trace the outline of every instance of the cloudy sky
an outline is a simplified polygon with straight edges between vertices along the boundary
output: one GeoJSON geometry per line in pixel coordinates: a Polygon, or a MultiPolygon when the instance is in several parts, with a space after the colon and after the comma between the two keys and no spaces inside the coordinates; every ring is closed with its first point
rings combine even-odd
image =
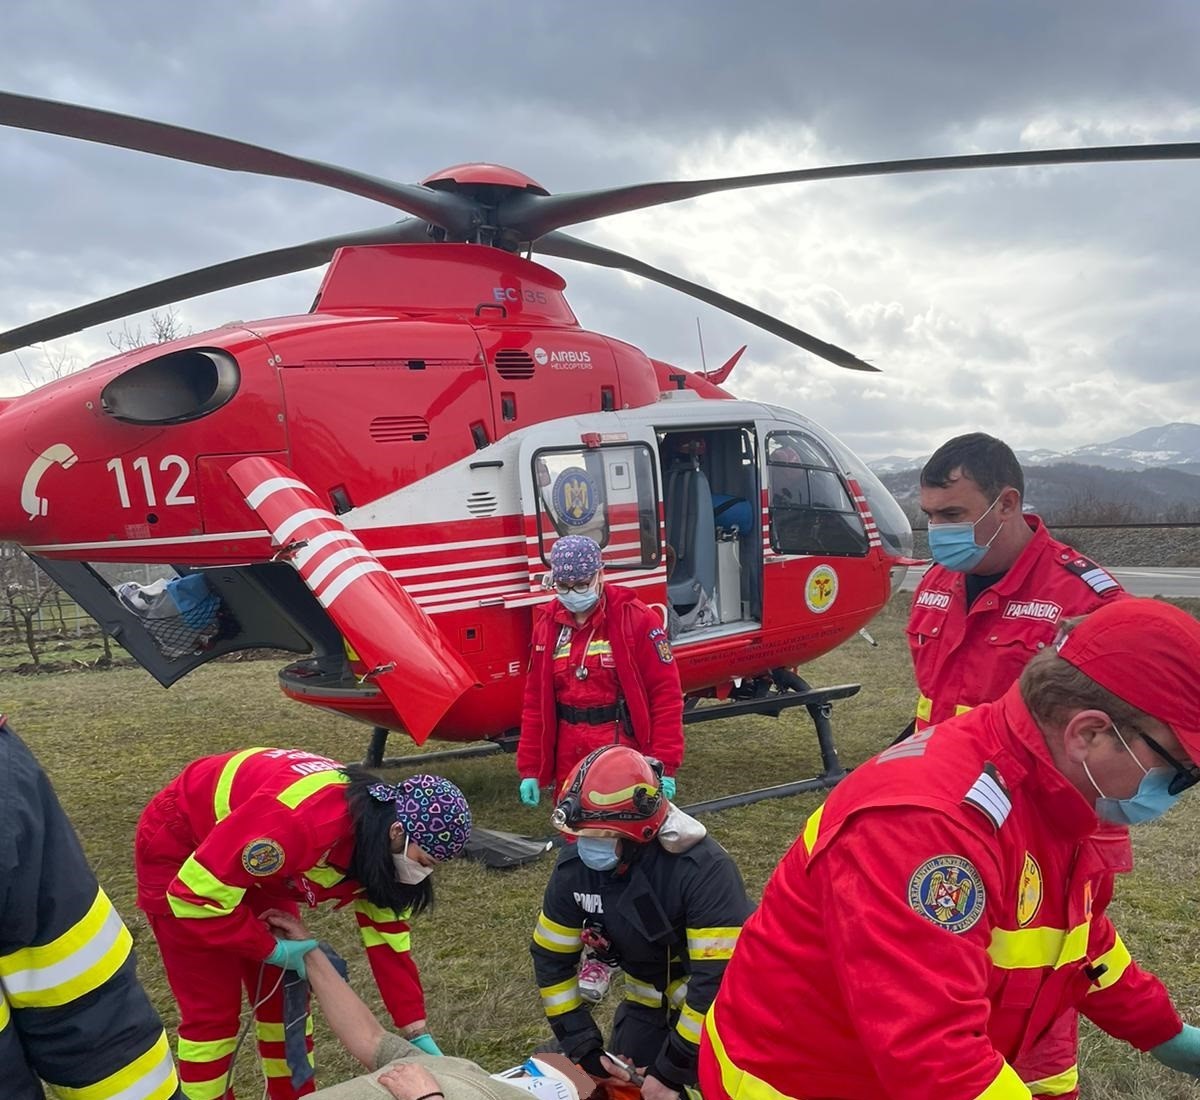
{"type": "MultiPolygon", "coordinates": [[[[644,0],[415,3],[408,0],[246,0],[177,6],[138,0],[8,0],[0,9],[0,87],[168,121],[407,182],[455,162],[489,160],[516,166],[555,191],[894,158],[1065,146],[1200,140],[1200,6],[1190,0],[999,0],[992,2],[893,0],[644,0]]],[[[569,230],[745,300],[882,367],[878,377],[845,372],[756,329],[666,290],[622,275],[556,260],[581,323],[688,367],[698,367],[697,315],[710,368],[747,342],[750,347],[729,385],[738,395],[788,404],[823,422],[865,456],[925,452],[956,431],[987,429],[1022,447],[1068,448],[1173,420],[1200,420],[1200,373],[1190,325],[1200,313],[1200,235],[1194,230],[1200,161],[948,173],[793,185],[707,198],[608,219],[569,230]]],[[[0,330],[165,276],[241,255],[392,221],[396,214],[366,200],[298,183],[233,174],[40,134],[0,129],[0,330]]],[[[320,280],[320,270],[181,303],[180,319],[197,332],[225,321],[303,312],[320,280]]],[[[0,393],[20,393],[51,364],[85,363],[110,353],[109,326],[0,359],[0,393]]]]}

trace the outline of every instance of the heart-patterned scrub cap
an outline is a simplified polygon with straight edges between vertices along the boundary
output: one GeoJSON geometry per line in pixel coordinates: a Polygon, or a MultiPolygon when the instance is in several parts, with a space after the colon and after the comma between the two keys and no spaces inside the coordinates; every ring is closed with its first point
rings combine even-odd
{"type": "Polygon", "coordinates": [[[407,778],[396,785],[381,783],[371,786],[370,793],[377,801],[394,801],[396,818],[410,842],[438,862],[444,862],[461,854],[471,837],[471,812],[465,796],[459,787],[444,777],[428,774],[419,774],[407,778]]]}

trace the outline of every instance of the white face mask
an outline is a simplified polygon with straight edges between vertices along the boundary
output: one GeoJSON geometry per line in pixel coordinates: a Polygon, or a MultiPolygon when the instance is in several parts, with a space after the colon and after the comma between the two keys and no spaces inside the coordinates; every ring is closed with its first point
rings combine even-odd
{"type": "Polygon", "coordinates": [[[393,853],[392,857],[394,865],[396,881],[403,884],[415,885],[420,883],[432,873],[433,868],[419,863],[407,855],[408,843],[409,843],[407,835],[402,853],[393,853]]]}

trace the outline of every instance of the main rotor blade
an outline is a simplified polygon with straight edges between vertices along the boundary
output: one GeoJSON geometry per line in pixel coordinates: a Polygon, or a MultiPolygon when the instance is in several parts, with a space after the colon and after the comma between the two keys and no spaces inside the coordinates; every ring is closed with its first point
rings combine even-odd
{"type": "Polygon", "coordinates": [[[454,235],[467,235],[480,221],[477,204],[464,197],[419,185],[393,182],[322,162],[305,159],[232,139],[146,119],[35,97],[0,91],[0,124],[65,136],[227,170],[309,182],[376,200],[448,229],[454,235]]]}
{"type": "Polygon", "coordinates": [[[532,245],[536,252],[627,272],[679,291],[742,319],[841,367],[861,371],[878,372],[878,368],[866,363],[847,351],[812,336],[770,315],[705,287],[656,268],[636,259],[560,232],[554,231],[540,238],[532,245]]]}
{"type": "Polygon", "coordinates": [[[401,222],[373,229],[326,238],[236,259],[166,279],[87,304],[0,334],[0,353],[16,350],[31,344],[53,339],[90,327],[215,291],[312,268],[328,262],[338,248],[355,245],[414,243],[425,240],[426,224],[418,219],[406,219],[401,222]]]}
{"type": "Polygon", "coordinates": [[[526,240],[534,240],[555,229],[603,217],[718,192],[755,187],[833,179],[954,170],[1041,165],[1189,159],[1200,158],[1200,142],[1174,143],[1023,151],[872,162],[702,180],[655,182],[596,191],[549,195],[524,193],[512,196],[501,205],[499,222],[506,228],[517,232],[526,240]]]}

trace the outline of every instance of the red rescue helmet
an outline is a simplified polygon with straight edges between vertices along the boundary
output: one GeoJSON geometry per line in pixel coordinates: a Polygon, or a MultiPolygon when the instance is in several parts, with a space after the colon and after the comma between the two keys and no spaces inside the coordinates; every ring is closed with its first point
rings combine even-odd
{"type": "Polygon", "coordinates": [[[662,764],[647,758],[628,746],[606,745],[590,753],[568,774],[551,821],[561,832],[577,835],[597,834],[623,837],[638,843],[647,843],[656,836],[669,812],[669,801],[661,792],[662,764]]]}

